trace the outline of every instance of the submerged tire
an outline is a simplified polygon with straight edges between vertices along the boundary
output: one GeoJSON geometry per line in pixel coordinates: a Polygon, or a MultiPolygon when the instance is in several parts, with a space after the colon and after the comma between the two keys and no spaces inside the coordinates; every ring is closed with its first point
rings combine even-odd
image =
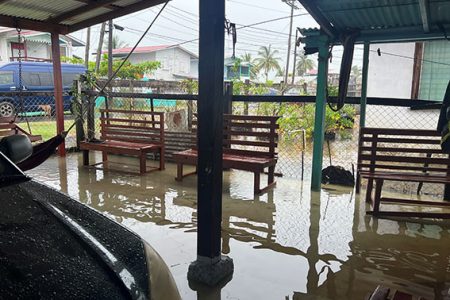
{"type": "Polygon", "coordinates": [[[15,110],[14,105],[7,101],[2,101],[4,102],[0,102],[0,117],[10,117],[14,116],[15,110]]]}

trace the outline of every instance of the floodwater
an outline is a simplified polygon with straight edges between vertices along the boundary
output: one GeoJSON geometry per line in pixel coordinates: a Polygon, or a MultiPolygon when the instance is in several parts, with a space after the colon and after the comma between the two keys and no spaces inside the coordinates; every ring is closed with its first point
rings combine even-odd
{"type": "MultiPolygon", "coordinates": [[[[375,219],[365,215],[365,203],[353,194],[352,190],[331,187],[319,193],[310,193],[308,182],[278,177],[277,187],[272,191],[259,197],[253,195],[252,173],[237,171],[224,171],[223,201],[222,252],[234,259],[235,271],[230,281],[222,286],[214,289],[189,285],[187,278],[188,265],[196,258],[196,176],[188,177],[181,184],[174,180],[176,169],[174,165],[168,164],[166,172],[154,172],[142,177],[83,168],[81,155],[71,153],[66,160],[55,157],[29,173],[37,180],[64,192],[126,226],[137,233],[157,250],[167,263],[176,281],[183,299],[362,299],[379,284],[423,296],[428,299],[450,299],[450,225],[448,221],[415,220],[403,221],[375,219]]],[[[125,165],[138,162],[133,159],[112,157],[125,165]]]]}

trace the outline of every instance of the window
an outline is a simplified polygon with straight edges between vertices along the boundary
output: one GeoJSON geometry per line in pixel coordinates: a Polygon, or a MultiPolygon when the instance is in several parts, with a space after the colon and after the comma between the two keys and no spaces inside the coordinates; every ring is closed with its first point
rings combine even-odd
{"type": "Polygon", "coordinates": [[[11,85],[9,84],[14,84],[13,72],[11,71],[0,71],[0,84],[5,84],[11,85]]]}
{"type": "Polygon", "coordinates": [[[227,79],[239,79],[240,77],[238,72],[236,72],[236,68],[233,66],[227,66],[227,79]]]}
{"type": "Polygon", "coordinates": [[[22,75],[22,85],[27,86],[40,86],[41,84],[40,80],[39,73],[33,72],[23,72],[22,75]]]}
{"type": "Polygon", "coordinates": [[[247,66],[241,66],[241,75],[244,76],[249,76],[249,67],[247,66]]]}
{"type": "Polygon", "coordinates": [[[79,74],[77,73],[63,73],[62,76],[63,82],[63,86],[71,86],[73,85],[73,81],[79,78],[79,74]]]}
{"type": "Polygon", "coordinates": [[[52,73],[48,73],[40,72],[39,74],[40,82],[42,86],[53,86],[53,75],[52,73]]]}

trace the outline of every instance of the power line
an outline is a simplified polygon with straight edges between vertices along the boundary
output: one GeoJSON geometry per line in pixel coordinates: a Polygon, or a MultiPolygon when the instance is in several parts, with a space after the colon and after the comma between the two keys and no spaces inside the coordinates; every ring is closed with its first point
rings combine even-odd
{"type": "Polygon", "coordinates": [[[286,13],[286,11],[278,10],[262,6],[255,5],[239,1],[235,0],[228,0],[228,2],[236,3],[237,4],[244,5],[250,7],[262,9],[267,10],[274,12],[277,12],[286,13]]]}

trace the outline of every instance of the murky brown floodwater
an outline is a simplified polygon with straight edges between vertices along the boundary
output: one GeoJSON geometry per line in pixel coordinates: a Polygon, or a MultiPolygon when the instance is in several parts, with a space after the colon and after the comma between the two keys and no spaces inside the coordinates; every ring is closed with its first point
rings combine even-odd
{"type": "MultiPolygon", "coordinates": [[[[147,241],[162,255],[172,272],[184,299],[362,299],[378,285],[382,284],[421,295],[429,299],[450,299],[450,223],[442,221],[411,220],[407,222],[377,219],[365,216],[365,204],[349,190],[333,189],[311,194],[308,182],[303,183],[297,180],[279,179],[275,190],[257,198],[252,193],[252,173],[233,171],[224,173],[222,252],[233,258],[235,269],[232,280],[221,289],[202,289],[195,291],[189,287],[186,277],[189,263],[196,258],[196,176],[188,177],[181,183],[175,182],[175,167],[169,164],[166,171],[151,173],[143,177],[91,170],[81,167],[81,155],[71,154],[66,160],[53,158],[30,173],[37,180],[59,189],[135,231],[147,241]]],[[[131,161],[125,158],[114,158],[127,164],[131,161]]]]}

